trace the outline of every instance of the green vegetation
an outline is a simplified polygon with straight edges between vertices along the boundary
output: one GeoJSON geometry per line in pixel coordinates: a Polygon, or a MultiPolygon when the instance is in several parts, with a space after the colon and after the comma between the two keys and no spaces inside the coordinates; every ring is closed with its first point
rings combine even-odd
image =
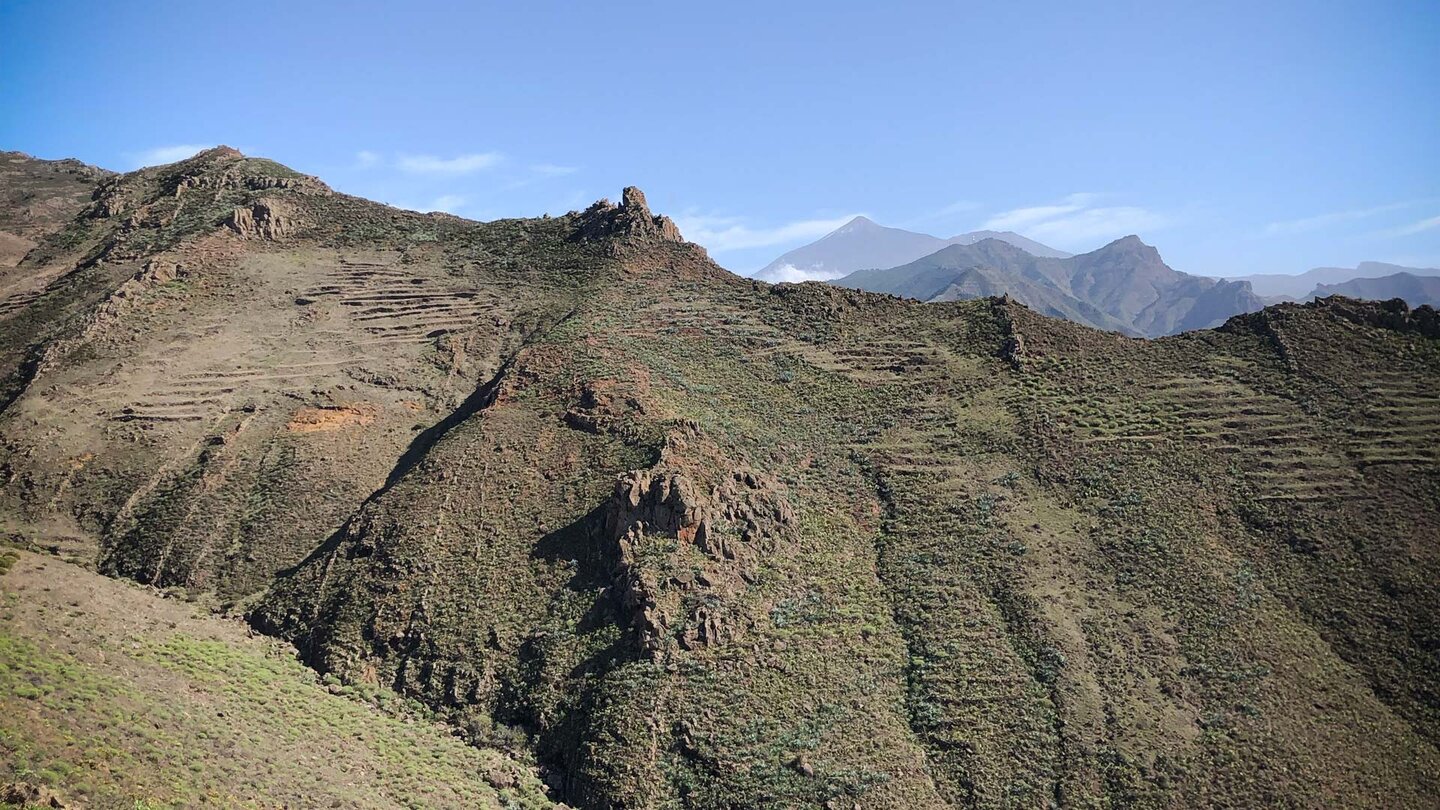
{"type": "MultiPolygon", "coordinates": [[[[767,285],[726,274],[649,212],[638,194],[567,217],[482,223],[404,212],[337,194],[226,152],[193,161],[130,175],[105,187],[116,211],[94,230],[97,262],[71,274],[8,319],[39,342],[12,357],[15,400],[0,417],[7,477],[0,500],[19,522],[95,534],[102,571],[247,609],[253,627],[294,642],[319,684],[287,658],[235,658],[224,645],[166,628],[137,635],[130,661],[222,696],[263,740],[352,740],[386,769],[390,802],[444,803],[429,793],[431,766],[426,742],[381,751],[361,715],[303,714],[311,694],[413,729],[425,706],[468,738],[544,768],[559,798],[583,807],[916,807],[1427,806],[1440,791],[1437,526],[1440,520],[1440,334],[1434,310],[1340,301],[1268,309],[1212,330],[1146,342],[1055,320],[1000,298],[930,305],[820,285],[767,285]],[[292,216],[279,231],[217,229],[230,208],[273,202],[292,216]],[[181,290],[134,277],[155,250],[189,270],[181,290]]],[[[157,746],[129,715],[116,748],[157,746]]],[[[210,783],[196,776],[152,798],[182,801],[210,783]]],[[[37,669],[29,690],[77,675],[37,669]]],[[[258,744],[239,731],[212,731],[226,745],[258,744]]]]}
{"type": "Polygon", "coordinates": [[[65,796],[105,806],[137,804],[150,807],[265,806],[284,801],[305,805],[452,807],[549,807],[537,779],[497,752],[472,748],[434,724],[424,708],[378,697],[372,703],[347,690],[319,685],[314,674],[271,644],[245,639],[233,624],[218,619],[188,618],[186,608],[62,564],[31,561],[7,576],[0,628],[0,745],[5,763],[1,777],[54,787],[65,796]],[[105,610],[124,610],[127,616],[104,616],[105,610]]]}
{"type": "Polygon", "coordinates": [[[277,801],[357,807],[548,807],[543,789],[527,769],[490,750],[473,748],[438,727],[419,705],[317,683],[314,673],[271,644],[248,639],[226,620],[188,617],[189,609],[76,569],[34,557],[6,577],[0,623],[0,749],[4,754],[0,777],[53,787],[65,796],[105,806],[189,807],[204,806],[269,806],[277,801]]]}

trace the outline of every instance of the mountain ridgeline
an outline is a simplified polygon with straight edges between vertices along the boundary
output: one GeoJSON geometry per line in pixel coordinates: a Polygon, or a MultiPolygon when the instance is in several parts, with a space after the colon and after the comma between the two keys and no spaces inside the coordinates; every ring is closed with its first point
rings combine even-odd
{"type": "Polygon", "coordinates": [[[858,271],[834,280],[837,285],[931,301],[961,300],[1005,294],[1045,314],[1131,335],[1158,336],[1221,325],[1233,315],[1254,311],[1263,307],[1246,282],[1219,280],[1189,275],[1168,268],[1154,248],[1131,235],[1089,253],[1061,258],[1037,256],[1000,239],[986,239],[972,244],[948,246],[935,253],[899,267],[858,271]]]}
{"type": "Polygon", "coordinates": [[[757,278],[774,282],[834,279],[856,270],[897,266],[918,259],[950,245],[969,245],[985,239],[995,239],[1012,244],[1034,255],[1057,258],[1065,257],[1071,254],[1056,250],[1012,232],[976,231],[945,239],[901,229],[882,226],[863,216],[857,216],[840,228],[815,242],[784,254],[756,273],[757,278]]]}
{"type": "Polygon", "coordinates": [[[1336,295],[1375,300],[1401,299],[1413,306],[1427,305],[1440,307],[1440,276],[1420,276],[1405,272],[1374,278],[1358,278],[1331,285],[1319,284],[1311,296],[1318,298],[1336,295]]]}
{"type": "MultiPolygon", "coordinates": [[[[1077,257],[1039,257],[992,238],[905,258],[890,295],[823,284],[770,284],[724,272],[633,190],[565,216],[483,222],[403,211],[343,194],[279,164],[218,147],[176,164],[105,177],[12,269],[0,290],[0,513],[12,534],[112,575],[219,601],[333,679],[422,701],[481,744],[499,728],[548,775],[553,798],[584,808],[1433,807],[1440,789],[1440,451],[1440,319],[1432,308],[1337,298],[1271,307],[1156,341],[1122,336],[1199,328],[1251,304],[1249,288],[1176,274],[1135,238],[1077,257]]],[[[24,170],[41,186],[55,179],[39,161],[24,170]]]]}
{"type": "MultiPolygon", "coordinates": [[[[1353,295],[1362,288],[1351,286],[1352,293],[1344,293],[1342,285],[1355,281],[1397,276],[1402,274],[1425,279],[1440,277],[1440,268],[1418,268],[1380,262],[1361,262],[1355,268],[1323,267],[1292,275],[1270,274],[1242,276],[1234,280],[1250,282],[1255,293],[1272,302],[1320,297],[1336,292],[1353,295]]],[[[1376,294],[1355,296],[1383,300],[1395,297],[1405,298],[1412,307],[1428,302],[1424,300],[1410,300],[1402,293],[1419,291],[1413,286],[1382,284],[1368,286],[1363,289],[1376,294]]],[[[1433,282],[1422,280],[1421,285],[1433,282]]]]}

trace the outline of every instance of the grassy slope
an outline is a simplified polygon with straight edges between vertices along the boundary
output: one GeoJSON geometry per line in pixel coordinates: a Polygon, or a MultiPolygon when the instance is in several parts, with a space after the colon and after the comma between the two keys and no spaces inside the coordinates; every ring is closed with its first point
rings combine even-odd
{"type": "Polygon", "coordinates": [[[293,806],[393,807],[550,807],[534,772],[496,751],[473,748],[397,700],[380,709],[352,689],[330,691],[278,644],[249,635],[240,623],[197,614],[193,607],[43,556],[5,551],[10,570],[0,581],[4,598],[0,619],[0,781],[16,779],[54,786],[65,796],[94,807],[293,806]]]}

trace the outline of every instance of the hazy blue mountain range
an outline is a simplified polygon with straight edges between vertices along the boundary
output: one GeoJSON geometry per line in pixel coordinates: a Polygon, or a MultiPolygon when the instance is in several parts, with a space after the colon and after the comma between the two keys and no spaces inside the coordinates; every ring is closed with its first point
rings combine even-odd
{"type": "Polygon", "coordinates": [[[1334,294],[1355,298],[1377,300],[1403,299],[1411,308],[1427,305],[1440,307],[1440,275],[1422,276],[1409,272],[1401,272],[1377,278],[1355,278],[1341,283],[1317,285],[1311,297],[1320,299],[1334,294]]]}
{"type": "MultiPolygon", "coordinates": [[[[1249,281],[1256,295],[1269,299],[1301,299],[1313,295],[1318,285],[1337,285],[1356,279],[1380,278],[1404,272],[1416,276],[1440,276],[1440,268],[1415,268],[1380,262],[1362,262],[1354,268],[1321,267],[1297,274],[1260,274],[1237,277],[1233,280],[1249,281]]],[[[1420,303],[1411,301],[1413,307],[1420,303]]]]}
{"type": "Polygon", "coordinates": [[[1093,252],[1062,258],[1036,256],[998,239],[984,239],[972,245],[951,245],[912,262],[894,268],[861,270],[833,281],[837,285],[931,301],[953,300],[1007,294],[1039,312],[1131,335],[1157,336],[1217,325],[1236,314],[1258,310],[1264,305],[1246,282],[1193,276],[1168,267],[1155,249],[1132,235],[1115,241],[1093,252]]]}
{"type": "Polygon", "coordinates": [[[1013,245],[1033,255],[1058,258],[1070,255],[1012,232],[976,231],[944,239],[927,234],[883,226],[863,216],[857,216],[840,228],[814,242],[785,253],[757,273],[755,277],[770,281],[830,280],[861,269],[894,267],[921,258],[949,245],[970,245],[986,239],[996,239],[1013,245]]]}

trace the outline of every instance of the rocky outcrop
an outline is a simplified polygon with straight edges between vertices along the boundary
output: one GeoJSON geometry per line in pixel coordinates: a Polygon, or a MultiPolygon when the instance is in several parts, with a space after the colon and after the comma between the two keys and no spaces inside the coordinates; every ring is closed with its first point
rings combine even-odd
{"type": "Polygon", "coordinates": [[[1335,295],[1302,304],[1286,303],[1272,306],[1257,312],[1234,316],[1225,322],[1218,331],[1230,333],[1250,333],[1264,336],[1275,346],[1288,367],[1295,370],[1299,365],[1287,346],[1282,331],[1307,314],[1325,313],[1357,325],[1419,335],[1428,338],[1440,338],[1440,316],[1432,306],[1424,305],[1411,309],[1404,300],[1370,301],[1335,295]]]}
{"type": "Polygon", "coordinates": [[[584,383],[579,399],[574,406],[566,411],[563,418],[569,427],[588,433],[613,435],[628,441],[638,441],[641,435],[635,419],[646,414],[648,408],[635,393],[620,391],[613,380],[597,380],[584,383]]]}
{"type": "Polygon", "coordinates": [[[278,240],[293,234],[302,227],[302,221],[295,209],[288,204],[275,200],[261,200],[247,207],[236,208],[225,222],[228,227],[243,239],[259,239],[278,240]]]}
{"type": "Polygon", "coordinates": [[[684,241],[676,224],[669,217],[652,215],[643,192],[635,186],[623,188],[621,203],[617,206],[603,199],[595,203],[582,214],[575,237],[581,241],[621,240],[633,243],[643,244],[673,242],[680,243],[684,241]]]}
{"type": "Polygon", "coordinates": [[[46,786],[22,781],[16,781],[0,786],[0,802],[7,806],[30,808],[49,808],[53,810],[62,810],[74,806],[62,800],[58,793],[46,786]]]}
{"type": "Polygon", "coordinates": [[[97,186],[92,195],[92,205],[87,213],[89,217],[97,219],[105,219],[117,216],[124,212],[132,203],[131,195],[128,187],[123,181],[123,177],[116,176],[108,179],[97,186]]]}
{"type": "Polygon", "coordinates": [[[279,189],[297,191],[305,193],[327,195],[333,193],[326,185],[317,178],[306,176],[285,176],[229,170],[217,173],[200,170],[194,173],[184,174],[175,179],[173,196],[179,197],[190,191],[203,190],[237,190],[260,191],[279,189]]]}
{"type": "Polygon", "coordinates": [[[1308,305],[1318,309],[1326,309],[1351,322],[1368,326],[1385,328],[1401,332],[1413,332],[1429,338],[1440,338],[1440,316],[1435,308],[1424,304],[1411,309],[1404,299],[1396,298],[1384,301],[1367,301],[1333,294],[1308,305]]]}
{"type": "Polygon", "coordinates": [[[753,580],[755,560],[790,534],[795,513],[775,482],[751,470],[734,470],[706,492],[687,474],[649,470],[633,471],[618,480],[605,517],[605,533],[616,545],[615,587],[643,649],[654,656],[675,643],[688,650],[717,645],[735,636],[739,629],[728,620],[726,601],[753,580]],[[705,598],[685,598],[703,593],[705,598]]]}

